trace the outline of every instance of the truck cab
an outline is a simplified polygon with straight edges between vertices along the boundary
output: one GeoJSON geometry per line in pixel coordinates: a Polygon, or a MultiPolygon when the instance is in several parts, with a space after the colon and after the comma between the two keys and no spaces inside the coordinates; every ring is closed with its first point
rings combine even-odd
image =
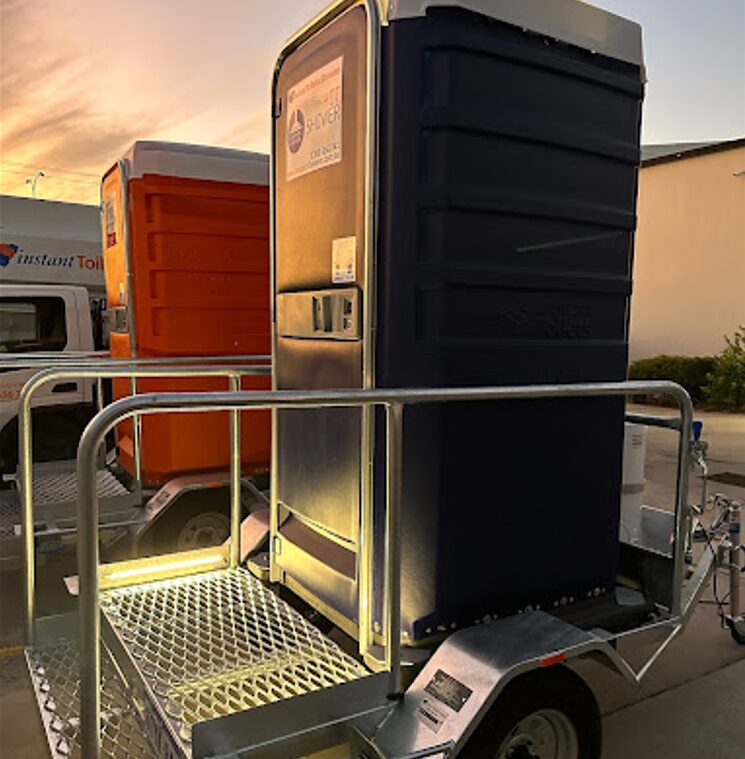
{"type": "MultiPolygon", "coordinates": [[[[53,353],[92,352],[95,348],[89,291],[82,286],[41,284],[37,285],[3,284],[0,294],[0,356],[5,353],[53,353]]],[[[80,431],[93,410],[93,386],[90,382],[75,381],[50,384],[38,393],[33,404],[35,419],[46,433],[38,436],[38,448],[35,452],[35,461],[74,457],[74,449],[68,450],[78,440],[80,431]]],[[[24,385],[37,370],[4,368],[0,372],[0,476],[16,471],[18,453],[18,407],[20,393],[24,385]]]]}

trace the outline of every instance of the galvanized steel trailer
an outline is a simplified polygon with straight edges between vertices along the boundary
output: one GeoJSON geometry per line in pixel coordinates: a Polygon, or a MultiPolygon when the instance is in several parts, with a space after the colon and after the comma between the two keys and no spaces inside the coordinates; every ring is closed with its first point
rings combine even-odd
{"type": "MultiPolygon", "coordinates": [[[[78,450],[80,620],[38,620],[26,654],[54,756],[81,749],[84,759],[123,755],[135,746],[157,757],[296,756],[348,741],[353,756],[369,759],[457,755],[478,733],[479,725],[499,714],[526,673],[536,694],[557,675],[556,665],[587,656],[600,659],[631,681],[640,681],[672,639],[681,633],[708,579],[719,565],[729,564],[733,583],[739,579],[739,509],[734,505],[726,516],[729,544],[721,532],[716,535],[717,555],[707,550],[691,573],[685,561],[687,499],[692,408],[685,390],[671,383],[628,382],[587,385],[372,391],[181,394],[150,394],[120,400],[98,414],[86,430],[78,450]],[[678,418],[644,417],[645,422],[678,431],[679,447],[675,508],[659,526],[660,513],[650,514],[641,550],[656,561],[660,580],[674,589],[669,609],[658,604],[646,623],[613,632],[603,629],[601,615],[588,630],[561,619],[561,610],[534,610],[446,634],[409,687],[402,686],[400,622],[400,513],[402,470],[401,445],[405,406],[417,404],[624,395],[644,393],[668,394],[680,404],[678,418]],[[95,472],[98,446],[115,423],[133,414],[264,408],[310,408],[379,405],[386,409],[387,477],[385,640],[379,658],[361,661],[318,630],[260,580],[258,566],[240,567],[235,550],[213,549],[99,566],[95,472]],[[617,650],[618,642],[657,627],[666,637],[642,668],[635,670],[617,650]],[[80,692],[80,712],[74,694],[80,692]]],[[[559,757],[577,756],[578,729],[557,708],[539,710],[543,733],[565,737],[559,757]]],[[[522,726],[506,745],[490,746],[491,755],[514,757],[519,746],[529,747],[536,736],[522,726]]],[[[730,596],[733,630],[743,625],[736,592],[730,596]]],[[[567,676],[561,687],[586,694],[586,687],[567,676]]],[[[233,523],[232,545],[241,539],[233,523]]]]}

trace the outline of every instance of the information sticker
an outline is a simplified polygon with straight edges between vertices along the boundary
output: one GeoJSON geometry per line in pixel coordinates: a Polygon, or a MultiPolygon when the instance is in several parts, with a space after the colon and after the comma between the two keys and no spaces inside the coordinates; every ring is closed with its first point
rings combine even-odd
{"type": "Polygon", "coordinates": [[[117,229],[116,206],[115,197],[109,196],[103,200],[103,214],[106,238],[105,243],[106,248],[111,247],[117,243],[117,229]]]}
{"type": "Polygon", "coordinates": [[[415,715],[431,730],[437,734],[448,717],[447,712],[436,704],[433,699],[424,697],[415,715]]]}
{"type": "Polygon", "coordinates": [[[286,153],[286,177],[288,181],[325,167],[338,163],[342,160],[342,85],[343,55],[322,67],[289,89],[287,98],[286,153]]]}
{"type": "Polygon", "coordinates": [[[425,687],[425,691],[453,710],[459,712],[463,706],[472,695],[472,690],[450,675],[439,668],[434,676],[425,687]]]}
{"type": "Polygon", "coordinates": [[[351,283],[355,281],[356,277],[356,236],[340,238],[332,240],[332,283],[351,283]]]}

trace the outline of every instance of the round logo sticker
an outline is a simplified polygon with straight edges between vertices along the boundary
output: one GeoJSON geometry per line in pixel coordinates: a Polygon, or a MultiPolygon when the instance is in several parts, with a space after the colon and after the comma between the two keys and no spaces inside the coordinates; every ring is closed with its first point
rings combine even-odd
{"type": "Polygon", "coordinates": [[[303,141],[305,130],[305,118],[302,111],[298,108],[292,112],[289,123],[287,137],[289,150],[295,154],[300,148],[303,141]]]}

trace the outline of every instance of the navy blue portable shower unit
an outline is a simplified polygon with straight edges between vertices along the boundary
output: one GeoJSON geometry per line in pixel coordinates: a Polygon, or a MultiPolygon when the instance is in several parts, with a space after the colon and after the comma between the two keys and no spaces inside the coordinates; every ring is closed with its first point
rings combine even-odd
{"type": "MultiPolygon", "coordinates": [[[[383,19],[370,18],[370,4],[341,2],[336,17],[278,63],[274,92],[274,372],[276,389],[447,387],[613,381],[626,379],[643,71],[640,27],[577,0],[459,0],[403,0],[389,5],[383,19]]],[[[531,606],[551,607],[611,592],[617,571],[624,405],[618,398],[440,404],[406,407],[404,427],[402,635],[412,645],[439,632],[531,606]]],[[[376,548],[371,565],[370,623],[381,624],[382,532],[385,504],[385,455],[379,414],[341,408],[279,411],[275,414],[277,498],[281,517],[275,559],[284,583],[353,633],[357,625],[361,574],[360,531],[373,530],[376,548]]]]}

